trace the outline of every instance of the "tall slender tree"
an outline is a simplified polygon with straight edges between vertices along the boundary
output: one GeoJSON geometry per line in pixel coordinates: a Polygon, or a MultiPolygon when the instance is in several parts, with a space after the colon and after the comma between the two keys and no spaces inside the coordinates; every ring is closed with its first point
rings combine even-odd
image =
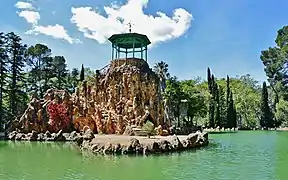
{"type": "Polygon", "coordinates": [[[276,127],[273,119],[273,115],[269,106],[268,98],[268,94],[266,82],[263,82],[262,90],[261,105],[261,112],[260,123],[261,127],[268,128],[276,127]]]}
{"type": "Polygon", "coordinates": [[[84,71],[84,66],[82,63],[80,74],[80,82],[84,81],[85,79],[85,71],[84,73],[85,69],[84,71]]]}

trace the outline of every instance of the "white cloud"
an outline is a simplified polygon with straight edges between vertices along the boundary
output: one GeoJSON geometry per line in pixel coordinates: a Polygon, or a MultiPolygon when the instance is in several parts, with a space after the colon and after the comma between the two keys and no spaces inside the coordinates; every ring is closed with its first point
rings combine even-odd
{"type": "Polygon", "coordinates": [[[34,8],[32,4],[27,2],[18,1],[15,5],[15,7],[17,7],[19,9],[24,9],[33,10],[34,8]]]}
{"type": "MultiPolygon", "coordinates": [[[[29,10],[22,10],[19,12],[17,12],[19,16],[19,17],[23,17],[29,24],[32,24],[32,29],[26,32],[28,34],[32,34],[36,35],[41,34],[54,37],[56,39],[62,39],[66,41],[71,44],[76,43],[80,43],[80,40],[76,39],[74,39],[68,34],[66,29],[62,26],[58,24],[45,26],[38,25],[38,21],[40,20],[40,15],[37,11],[29,10]]],[[[30,9],[34,7],[29,3],[19,2],[18,2],[14,5],[18,8],[21,9],[30,9]]]]}
{"type": "Polygon", "coordinates": [[[183,35],[189,28],[193,19],[192,14],[181,8],[175,9],[171,17],[162,12],[157,12],[157,16],[155,16],[144,14],[143,10],[148,4],[148,0],[128,0],[127,4],[121,5],[113,3],[110,7],[106,6],[105,5],[104,10],[108,17],[103,16],[98,12],[90,7],[72,7],[72,13],[71,22],[75,24],[79,31],[83,32],[85,37],[93,39],[101,43],[105,43],[110,36],[115,33],[122,33],[127,32],[128,28],[127,24],[130,22],[133,24],[132,29],[133,32],[142,33],[147,35],[152,43],[153,44],[177,38],[183,35]]]}
{"type": "Polygon", "coordinates": [[[36,25],[40,19],[40,15],[39,13],[35,11],[24,10],[18,13],[19,16],[24,18],[27,22],[31,24],[36,25]]]}
{"type": "Polygon", "coordinates": [[[70,43],[71,44],[75,43],[79,43],[81,41],[74,39],[68,35],[67,30],[62,26],[58,24],[55,25],[41,26],[35,26],[33,29],[28,31],[27,33],[30,34],[36,34],[34,35],[43,34],[49,36],[51,36],[57,39],[63,39],[70,43]]]}

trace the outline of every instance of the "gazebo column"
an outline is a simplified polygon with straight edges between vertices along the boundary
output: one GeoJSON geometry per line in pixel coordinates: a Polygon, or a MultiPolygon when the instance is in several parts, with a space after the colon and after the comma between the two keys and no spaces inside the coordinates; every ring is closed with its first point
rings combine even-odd
{"type": "Polygon", "coordinates": [[[114,44],[112,42],[112,61],[114,58],[114,44]]]}
{"type": "Polygon", "coordinates": [[[143,47],[141,45],[141,59],[143,59],[143,47]]]}
{"type": "Polygon", "coordinates": [[[147,63],[147,46],[145,46],[145,60],[147,63]]]}
{"type": "Polygon", "coordinates": [[[134,60],[135,54],[135,39],[133,37],[133,56],[132,56],[134,60]]]}
{"type": "Polygon", "coordinates": [[[120,57],[120,47],[117,48],[118,54],[118,60],[120,57]]]}

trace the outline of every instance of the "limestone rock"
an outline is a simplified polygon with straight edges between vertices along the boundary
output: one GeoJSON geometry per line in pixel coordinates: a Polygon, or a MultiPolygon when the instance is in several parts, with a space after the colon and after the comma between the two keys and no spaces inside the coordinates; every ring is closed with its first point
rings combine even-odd
{"type": "MultiPolygon", "coordinates": [[[[91,80],[87,81],[83,81],[71,96],[67,91],[54,89],[48,89],[42,100],[33,96],[26,110],[20,119],[10,122],[9,133],[17,129],[21,132],[27,133],[33,131],[40,133],[44,133],[48,130],[51,132],[56,133],[63,129],[63,133],[70,132],[74,130],[78,132],[85,131],[89,129],[95,134],[118,134],[133,135],[129,126],[135,125],[141,127],[149,122],[153,123],[153,128],[164,124],[164,104],[162,101],[159,83],[159,79],[156,74],[152,71],[147,62],[141,59],[132,58],[128,59],[118,59],[111,61],[111,63],[103,69],[97,71],[96,76],[91,80]],[[60,116],[53,114],[51,107],[55,109],[61,109],[60,116]]],[[[161,136],[165,129],[161,128],[161,136]]],[[[12,139],[16,137],[11,134],[12,139]]],[[[46,137],[50,140],[51,137],[46,137]]]]}
{"type": "Polygon", "coordinates": [[[83,136],[84,140],[88,140],[89,141],[93,139],[95,137],[94,134],[91,129],[87,129],[84,134],[83,136]]]}

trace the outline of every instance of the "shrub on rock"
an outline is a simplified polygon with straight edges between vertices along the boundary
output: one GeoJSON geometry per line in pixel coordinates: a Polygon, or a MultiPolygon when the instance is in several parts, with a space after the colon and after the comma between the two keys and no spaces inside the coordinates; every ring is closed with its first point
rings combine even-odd
{"type": "Polygon", "coordinates": [[[47,110],[49,115],[49,123],[51,131],[56,132],[57,132],[60,130],[64,130],[68,129],[71,123],[71,119],[70,121],[67,111],[67,109],[63,104],[59,104],[52,102],[47,106],[47,110]]]}

